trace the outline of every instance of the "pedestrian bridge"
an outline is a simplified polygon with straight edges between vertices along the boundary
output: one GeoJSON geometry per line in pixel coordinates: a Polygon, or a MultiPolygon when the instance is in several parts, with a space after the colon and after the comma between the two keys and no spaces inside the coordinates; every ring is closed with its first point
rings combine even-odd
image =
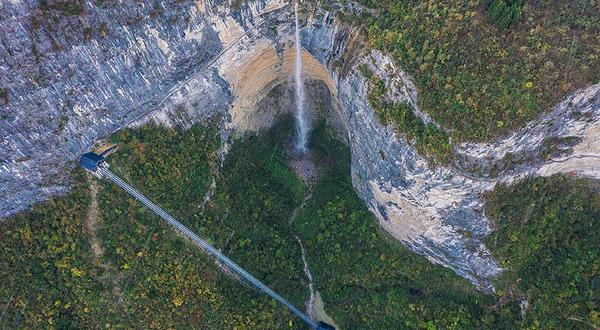
{"type": "Polygon", "coordinates": [[[310,328],[320,330],[336,330],[333,326],[323,322],[317,323],[289,302],[249,273],[203,239],[197,235],[149,199],[109,170],[109,167],[102,156],[94,153],[86,153],[81,156],[80,161],[80,165],[100,178],[106,178],[116,184],[149,208],[170,225],[196,243],[209,253],[215,257],[223,264],[262,291],[277,301],[284,305],[306,323],[310,328]]]}

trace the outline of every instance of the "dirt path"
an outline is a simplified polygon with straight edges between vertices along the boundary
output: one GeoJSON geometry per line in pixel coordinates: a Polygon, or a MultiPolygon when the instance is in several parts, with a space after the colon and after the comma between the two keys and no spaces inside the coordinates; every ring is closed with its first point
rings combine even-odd
{"type": "Polygon", "coordinates": [[[90,195],[91,200],[84,224],[86,228],[89,239],[93,261],[98,264],[104,270],[104,274],[97,279],[105,284],[111,284],[113,288],[112,293],[116,296],[119,302],[123,302],[122,297],[122,292],[120,282],[123,277],[120,271],[112,276],[111,264],[108,262],[103,262],[102,259],[104,252],[101,240],[97,237],[98,223],[98,182],[95,178],[88,174],[87,179],[89,183],[90,195]]]}
{"type": "Polygon", "coordinates": [[[87,230],[89,237],[92,254],[94,259],[101,259],[104,251],[103,250],[100,242],[96,235],[98,224],[98,199],[97,201],[98,185],[97,180],[87,178],[90,185],[89,184],[91,201],[86,217],[85,226],[87,230]]]}

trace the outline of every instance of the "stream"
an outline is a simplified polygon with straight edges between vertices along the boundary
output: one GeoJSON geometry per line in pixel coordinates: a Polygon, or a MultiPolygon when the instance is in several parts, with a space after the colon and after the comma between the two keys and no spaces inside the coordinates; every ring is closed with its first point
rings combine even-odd
{"type": "Polygon", "coordinates": [[[291,233],[299,244],[301,248],[301,253],[303,264],[303,270],[309,282],[310,297],[307,303],[307,315],[312,319],[314,319],[314,308],[316,297],[313,282],[313,278],[306,259],[306,252],[301,239],[293,232],[293,224],[298,214],[298,212],[304,208],[312,197],[313,188],[316,181],[320,174],[319,170],[310,158],[310,153],[308,154],[290,154],[288,157],[289,165],[303,182],[306,184],[306,189],[304,197],[301,204],[293,211],[289,224],[291,233]]]}
{"type": "Polygon", "coordinates": [[[309,317],[314,320],[314,305],[316,297],[313,284],[313,279],[306,258],[306,254],[304,246],[301,239],[295,234],[292,228],[293,223],[299,211],[306,206],[306,204],[312,196],[312,187],[309,187],[304,198],[302,203],[299,207],[295,209],[292,215],[290,222],[290,229],[292,234],[299,244],[301,248],[301,253],[303,264],[303,269],[309,282],[310,296],[309,300],[307,304],[307,310],[306,312],[309,317]]]}

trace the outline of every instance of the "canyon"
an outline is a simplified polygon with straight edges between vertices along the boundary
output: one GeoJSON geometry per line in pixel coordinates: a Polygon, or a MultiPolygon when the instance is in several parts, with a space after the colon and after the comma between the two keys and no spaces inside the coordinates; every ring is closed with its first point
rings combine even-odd
{"type": "MultiPolygon", "coordinates": [[[[206,118],[221,116],[220,131],[223,138],[222,156],[226,157],[228,141],[249,131],[254,132],[268,128],[279,114],[264,103],[273,88],[292,85],[296,58],[293,4],[280,0],[261,0],[241,3],[237,9],[222,1],[180,1],[161,9],[127,0],[123,6],[90,6],[80,16],[61,18],[53,30],[36,28],[30,19],[39,10],[34,0],[11,0],[0,7],[0,30],[3,34],[0,50],[0,83],[9,95],[3,105],[0,122],[0,217],[5,217],[68,191],[70,184],[69,172],[78,157],[119,129],[149,124],[188,127],[206,118]],[[85,25],[95,30],[86,42],[72,37],[83,30],[85,25]]],[[[426,122],[432,121],[418,107],[418,92],[411,80],[386,54],[368,50],[358,29],[339,22],[331,11],[311,7],[309,16],[301,16],[301,29],[303,76],[310,88],[328,89],[327,111],[313,112],[311,120],[325,118],[352,151],[352,180],[356,192],[379,220],[382,227],[410,249],[427,257],[430,261],[450,268],[485,291],[494,291],[492,280],[503,271],[481,240],[493,230],[492,225],[484,213],[482,193],[491,190],[499,183],[510,184],[527,177],[566,173],[600,180],[600,84],[581,89],[520,130],[494,143],[463,143],[456,146],[456,151],[466,162],[435,166],[390,126],[382,126],[368,102],[369,80],[357,68],[362,65],[387,82],[390,101],[411,103],[426,122]],[[550,158],[517,163],[494,176],[487,175],[488,169],[510,154],[519,159],[539,153],[545,141],[569,137],[578,140],[550,158]],[[474,171],[469,164],[483,164],[484,171],[474,171]]],[[[292,112],[294,106],[282,109],[292,112]]]]}

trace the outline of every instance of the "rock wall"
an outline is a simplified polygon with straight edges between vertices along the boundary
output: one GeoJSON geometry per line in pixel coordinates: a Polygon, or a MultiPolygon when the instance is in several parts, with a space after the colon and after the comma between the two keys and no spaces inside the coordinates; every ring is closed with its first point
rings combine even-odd
{"type": "MultiPolygon", "coordinates": [[[[260,0],[244,3],[236,10],[224,1],[176,1],[145,5],[130,1],[121,6],[104,7],[88,1],[83,14],[59,22],[61,28],[48,31],[34,26],[32,17],[40,5],[35,1],[12,0],[0,7],[0,59],[0,84],[10,92],[0,120],[0,218],[67,190],[69,169],[80,154],[86,151],[98,140],[121,128],[150,122],[187,127],[208,116],[224,114],[223,133],[255,131],[270,125],[275,114],[265,110],[265,97],[275,86],[290,85],[294,64],[292,7],[282,0],[260,0]],[[87,26],[98,27],[98,32],[86,39],[72,37],[87,26]]],[[[598,127],[600,84],[574,94],[538,121],[495,144],[466,144],[458,146],[457,152],[473,163],[484,163],[487,167],[505,156],[505,150],[527,155],[549,137],[578,136],[579,142],[559,159],[522,164],[504,172],[496,178],[482,177],[459,164],[448,167],[432,167],[403,136],[397,136],[392,127],[381,127],[367,101],[368,81],[355,69],[364,62],[375,74],[389,81],[390,99],[418,104],[417,90],[406,75],[388,57],[376,52],[366,53],[358,30],[338,23],[331,13],[311,8],[311,16],[303,19],[302,37],[305,80],[319,81],[330,90],[332,109],[327,116],[345,136],[352,153],[352,176],[355,189],[386,230],[412,250],[452,269],[485,290],[493,290],[490,281],[502,271],[480,239],[490,232],[490,223],[483,213],[481,192],[492,189],[498,181],[510,182],[529,175],[548,175],[559,172],[575,171],[582,176],[600,178],[598,127]]],[[[418,115],[429,122],[427,115],[419,111],[418,115]]]]}
{"type": "Polygon", "coordinates": [[[342,70],[332,70],[334,64],[344,60],[357,50],[353,47],[353,32],[340,27],[326,12],[323,19],[308,23],[303,35],[308,49],[328,68],[337,86],[338,99],[348,131],[348,138],[352,152],[352,173],[353,183],[358,193],[386,230],[414,251],[427,256],[432,262],[442,264],[469,279],[486,292],[494,289],[490,281],[502,271],[480,239],[491,232],[490,223],[483,212],[482,192],[493,189],[497,182],[511,182],[529,176],[573,172],[580,176],[600,179],[600,84],[576,92],[550,112],[518,132],[493,144],[463,144],[456,149],[457,154],[490,167],[495,159],[502,159],[507,152],[526,155],[536,152],[547,138],[578,137],[579,141],[567,154],[555,159],[520,164],[492,179],[471,172],[465,167],[432,167],[403,136],[396,136],[393,127],[381,127],[367,99],[368,82],[355,67],[365,63],[375,75],[385,79],[390,89],[388,98],[397,102],[406,102],[415,105],[417,114],[427,122],[431,120],[417,108],[417,91],[407,75],[397,68],[389,58],[377,52],[365,53],[342,70]]]}
{"type": "Polygon", "coordinates": [[[0,4],[0,89],[8,91],[8,98],[1,103],[0,132],[0,218],[67,190],[70,169],[79,155],[89,149],[98,139],[130,124],[144,122],[150,116],[158,122],[187,126],[207,116],[228,112],[234,97],[230,84],[219,72],[236,61],[235,54],[240,54],[258,39],[264,43],[277,36],[270,28],[278,26],[277,10],[285,6],[283,0],[255,1],[234,9],[225,1],[121,1],[116,5],[112,0],[84,2],[84,12],[78,15],[70,15],[62,11],[44,7],[36,0],[12,0],[0,4]]]}

